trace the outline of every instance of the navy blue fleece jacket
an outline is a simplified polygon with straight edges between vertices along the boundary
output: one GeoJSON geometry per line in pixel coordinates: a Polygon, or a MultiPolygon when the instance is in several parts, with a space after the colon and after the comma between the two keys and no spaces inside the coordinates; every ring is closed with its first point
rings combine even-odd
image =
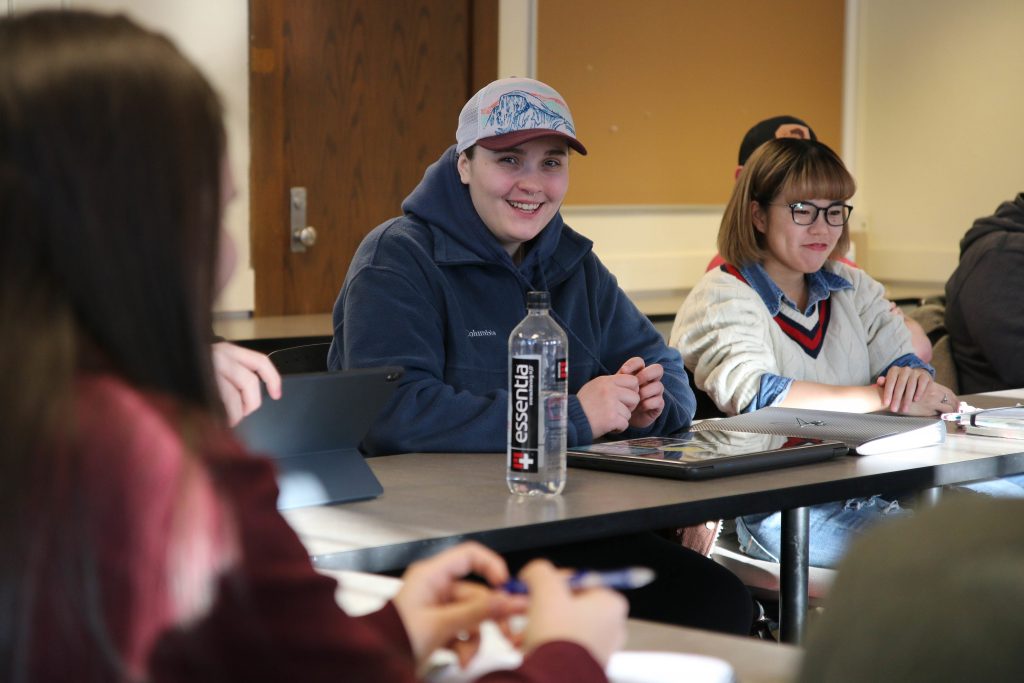
{"type": "Polygon", "coordinates": [[[370,454],[421,451],[501,452],[507,447],[507,343],[510,332],[526,314],[525,297],[529,290],[549,290],[553,314],[569,337],[569,403],[568,444],[587,444],[594,438],[576,392],[592,378],[613,373],[633,355],[664,366],[665,410],[655,423],[645,430],[630,430],[622,436],[668,433],[688,427],[696,407],[678,351],[668,347],[650,321],[633,305],[592,250],[592,242],[567,227],[558,213],[534,240],[521,264],[515,265],[474,209],[467,187],[458,178],[454,145],[427,169],[420,184],[402,204],[404,215],[376,227],[358,247],[333,312],[334,338],[327,361],[331,370],[398,364],[406,369],[398,389],[364,440],[363,447],[370,454]]]}

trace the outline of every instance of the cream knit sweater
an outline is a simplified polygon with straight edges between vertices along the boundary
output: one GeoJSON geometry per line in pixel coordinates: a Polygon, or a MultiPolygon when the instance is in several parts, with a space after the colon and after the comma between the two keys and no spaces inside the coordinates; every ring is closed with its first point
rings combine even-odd
{"type": "MultiPolygon", "coordinates": [[[[850,282],[854,288],[831,292],[830,298],[830,318],[817,357],[812,357],[801,345],[788,336],[770,315],[762,299],[752,287],[734,276],[719,269],[706,273],[684,301],[675,318],[669,342],[681,352],[687,370],[693,373],[696,386],[707,393],[720,409],[731,415],[743,411],[758,395],[761,375],[770,373],[791,379],[846,386],[871,384],[894,360],[913,351],[909,332],[900,317],[891,313],[882,286],[863,271],[829,260],[824,267],[850,282]]],[[[784,303],[782,313],[796,324],[810,330],[818,323],[819,306],[808,317],[784,303]]]]}

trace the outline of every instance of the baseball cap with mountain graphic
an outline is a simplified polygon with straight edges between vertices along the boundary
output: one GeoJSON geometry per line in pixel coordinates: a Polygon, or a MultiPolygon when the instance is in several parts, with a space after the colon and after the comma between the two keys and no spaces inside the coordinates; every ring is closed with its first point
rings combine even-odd
{"type": "Polygon", "coordinates": [[[584,156],[588,152],[576,136],[576,130],[567,104],[558,92],[542,82],[527,78],[507,78],[491,82],[471,97],[462,109],[456,134],[457,142],[456,152],[461,152],[476,144],[491,150],[507,149],[532,139],[554,135],[565,138],[568,145],[584,156]]]}

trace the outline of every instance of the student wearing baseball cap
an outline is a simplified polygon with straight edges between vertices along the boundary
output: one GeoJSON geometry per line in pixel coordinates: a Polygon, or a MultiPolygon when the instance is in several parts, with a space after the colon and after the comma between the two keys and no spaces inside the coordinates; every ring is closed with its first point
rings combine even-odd
{"type": "MultiPolygon", "coordinates": [[[[705,274],[688,295],[677,314],[670,339],[680,349],[699,389],[706,392],[721,410],[730,416],[772,406],[866,413],[883,409],[908,415],[933,416],[952,410],[957,403],[954,391],[933,381],[934,370],[914,353],[909,332],[889,310],[882,286],[861,270],[837,261],[849,245],[849,219],[853,208],[848,202],[857,189],[853,178],[836,153],[819,141],[779,138],[761,145],[751,156],[735,186],[719,230],[718,245],[728,264],[705,274]]],[[[845,550],[846,544],[871,523],[902,513],[897,502],[874,496],[812,506],[810,513],[810,564],[833,568],[845,550]]],[[[777,562],[781,552],[779,512],[743,516],[736,523],[741,550],[758,559],[777,562]]]]}
{"type": "MultiPolygon", "coordinates": [[[[789,137],[803,139],[818,140],[812,128],[803,120],[790,115],[779,115],[758,122],[745,133],[739,148],[737,165],[734,172],[734,181],[738,178],[751,154],[764,143],[777,138],[789,137]]],[[[706,272],[721,266],[726,262],[717,252],[707,266],[706,272]]],[[[844,257],[840,257],[841,261],[856,268],[856,264],[844,257]]]]}
{"type": "MultiPolygon", "coordinates": [[[[533,79],[511,78],[491,82],[467,101],[459,117],[455,141],[425,173],[423,179],[402,204],[403,215],[383,223],[366,236],[355,255],[334,309],[334,339],[327,361],[331,369],[400,365],[406,369],[395,395],[364,439],[363,446],[370,454],[409,452],[505,452],[507,433],[507,342],[510,332],[526,314],[526,292],[533,290],[549,291],[553,315],[569,336],[568,445],[586,444],[605,435],[628,437],[671,433],[689,426],[696,405],[679,355],[628,298],[592,250],[592,242],[565,224],[559,211],[568,188],[574,154],[587,154],[565,99],[551,87],[533,79]]],[[[633,616],[746,634],[749,630],[752,610],[748,592],[735,577],[711,561],[651,532],[534,551],[559,563],[598,568],[642,564],[655,568],[659,580],[629,594],[633,616]]],[[[507,557],[513,570],[529,553],[507,557]]],[[[495,480],[495,495],[505,495],[502,481],[495,480]]]]}
{"type": "Polygon", "coordinates": [[[736,179],[751,155],[756,149],[769,140],[786,137],[801,139],[817,140],[817,136],[811,127],[803,120],[790,115],[780,115],[760,121],[748,130],[741,143],[738,155],[738,163],[735,173],[736,179]]]}

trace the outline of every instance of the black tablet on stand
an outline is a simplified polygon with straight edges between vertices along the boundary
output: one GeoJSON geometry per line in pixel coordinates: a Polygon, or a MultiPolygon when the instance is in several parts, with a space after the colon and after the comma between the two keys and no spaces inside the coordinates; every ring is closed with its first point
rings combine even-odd
{"type": "Polygon", "coordinates": [[[272,458],[276,464],[280,491],[277,508],[282,509],[338,503],[374,498],[382,494],[382,488],[358,448],[360,442],[396,388],[403,369],[396,367],[381,367],[332,372],[286,375],[282,378],[282,397],[274,401],[264,394],[260,408],[245,418],[234,430],[239,439],[252,451],[272,458]]]}

